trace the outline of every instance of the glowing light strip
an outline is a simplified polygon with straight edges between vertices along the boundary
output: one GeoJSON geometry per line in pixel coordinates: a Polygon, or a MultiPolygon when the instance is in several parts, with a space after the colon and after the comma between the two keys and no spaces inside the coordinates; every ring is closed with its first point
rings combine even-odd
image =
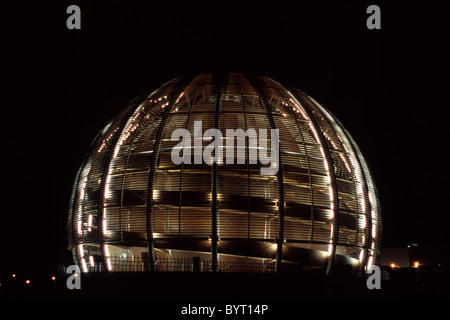
{"type": "Polygon", "coordinates": [[[110,258],[109,248],[108,245],[105,244],[104,247],[104,253],[106,257],[107,270],[112,271],[112,264],[110,258]]]}
{"type": "MultiPolygon", "coordinates": [[[[300,113],[307,122],[310,129],[313,134],[316,141],[320,146],[320,152],[323,158],[323,163],[326,171],[328,188],[329,193],[330,207],[330,211],[329,218],[332,219],[335,217],[334,198],[334,193],[331,181],[330,167],[328,162],[326,158],[324,150],[318,134],[315,127],[313,125],[311,119],[307,115],[300,103],[291,97],[289,100],[296,108],[292,108],[297,112],[300,113]]],[[[329,252],[331,255],[333,249],[334,227],[331,223],[330,238],[329,252]]],[[[293,94],[289,93],[291,96],[293,94]]]]}
{"type": "Polygon", "coordinates": [[[80,257],[83,258],[84,256],[84,249],[82,244],[79,244],[79,251],[78,249],[80,257]]]}
{"type": "MultiPolygon", "coordinates": [[[[360,211],[363,215],[363,218],[359,220],[359,228],[364,231],[367,227],[366,210],[366,200],[363,189],[362,166],[363,164],[360,165],[358,161],[358,155],[351,149],[349,150],[346,145],[352,146],[352,144],[349,140],[346,135],[341,128],[336,122],[332,116],[316,101],[313,98],[309,97],[315,104],[325,115],[332,125],[336,132],[338,138],[342,143],[346,151],[349,155],[349,158],[352,165],[355,176],[355,181],[357,197],[360,201],[360,211]]],[[[362,241],[362,245],[365,246],[365,236],[363,236],[362,241]]],[[[369,191],[369,202],[371,202],[371,195],[369,191]]],[[[372,235],[375,233],[371,230],[372,235]]],[[[372,248],[374,247],[372,242],[372,248]]]]}
{"type": "Polygon", "coordinates": [[[110,185],[112,170],[112,168],[109,168],[108,173],[106,177],[104,192],[104,198],[106,199],[110,198],[110,185]]]}
{"type": "Polygon", "coordinates": [[[83,267],[83,272],[88,272],[88,270],[85,258],[84,259],[85,252],[84,254],[84,249],[82,244],[79,244],[78,247],[78,252],[81,259],[82,269],[83,267]]]}
{"type": "MultiPolygon", "coordinates": [[[[347,161],[347,160],[342,153],[339,153],[339,155],[346,168],[346,170],[350,173],[351,173],[351,169],[347,161]]],[[[335,150],[339,150],[339,149],[334,142],[328,135],[325,131],[323,133],[324,135],[332,145],[335,150]]],[[[342,141],[339,136],[340,135],[337,135],[339,139],[344,147],[345,150],[347,150],[345,146],[342,142],[342,141]]]]}
{"type": "MultiPolygon", "coordinates": [[[[379,219],[378,208],[378,204],[374,196],[374,192],[375,188],[370,173],[358,147],[354,142],[351,137],[346,135],[343,130],[334,120],[325,109],[321,107],[313,98],[309,97],[317,106],[330,120],[335,128],[342,136],[346,141],[347,144],[353,146],[354,150],[352,150],[350,159],[353,166],[356,178],[356,189],[358,198],[361,200],[361,211],[364,215],[364,218],[360,222],[360,226],[364,231],[367,227],[366,214],[366,198],[362,187],[363,183],[362,174],[364,172],[366,184],[368,188],[367,195],[371,210],[370,212],[370,216],[372,228],[369,232],[371,232],[370,253],[366,267],[366,271],[371,269],[374,257],[373,255],[376,250],[376,241],[378,241],[379,237],[377,233],[379,228],[378,223],[379,219]]],[[[362,245],[366,246],[366,238],[363,234],[362,241],[362,245]]],[[[337,138],[340,138],[339,133],[337,138]]],[[[361,257],[363,257],[362,253],[361,257]]],[[[362,259],[360,259],[361,263],[362,259]]]]}
{"type": "Polygon", "coordinates": [[[367,270],[370,271],[372,267],[373,260],[373,256],[371,255],[370,254],[367,265],[367,270]]]}
{"type": "Polygon", "coordinates": [[[364,249],[362,249],[361,251],[360,249],[359,259],[360,263],[362,263],[364,258],[364,249]]]}
{"type": "MultiPolygon", "coordinates": [[[[331,239],[328,247],[328,254],[330,257],[333,251],[333,242],[331,239]]],[[[334,226],[335,225],[331,224],[331,235],[333,235],[334,231],[334,226]]]]}
{"type": "Polygon", "coordinates": [[[88,166],[86,172],[84,175],[85,176],[82,181],[80,186],[81,188],[80,192],[80,196],[79,199],[82,200],[84,199],[86,187],[88,176],[90,172],[91,168],[91,165],[88,166]]]}
{"type": "Polygon", "coordinates": [[[108,256],[106,260],[107,262],[107,267],[109,271],[112,271],[112,265],[109,257],[108,256]]]}
{"type": "Polygon", "coordinates": [[[102,222],[103,228],[103,235],[107,235],[108,233],[107,224],[106,213],[106,209],[104,206],[103,211],[103,224],[102,222]]]}
{"type": "MultiPolygon", "coordinates": [[[[133,125],[133,124],[136,119],[135,119],[139,114],[137,113],[135,116],[128,120],[128,122],[118,141],[115,146],[113,154],[113,158],[116,158],[119,152],[122,145],[129,137],[139,126],[139,124],[137,123],[133,125]]],[[[136,111],[137,112],[142,108],[142,104],[140,109],[139,107],[136,111]]]]}
{"type": "Polygon", "coordinates": [[[81,235],[82,233],[82,221],[80,220],[78,220],[77,225],[77,231],[78,235],[81,235]]]}
{"type": "Polygon", "coordinates": [[[103,139],[102,143],[98,150],[97,151],[99,154],[104,149],[106,145],[111,139],[118,130],[119,128],[118,126],[114,131],[109,134],[107,138],[103,139]]]}
{"type": "Polygon", "coordinates": [[[92,225],[93,217],[91,213],[88,218],[88,232],[92,231],[91,226],[92,228],[92,225]]]}
{"type": "MultiPolygon", "coordinates": [[[[372,208],[375,207],[372,194],[369,189],[368,196],[369,200],[369,204],[370,203],[372,208]]],[[[375,212],[373,209],[371,212],[371,218],[374,220],[376,220],[377,217],[375,212]]]]}
{"type": "Polygon", "coordinates": [[[82,203],[86,194],[86,189],[88,177],[91,169],[91,163],[90,165],[84,168],[85,173],[83,174],[84,178],[81,182],[80,188],[80,192],[78,208],[77,215],[77,231],[78,235],[82,235],[82,226],[83,212],[83,208],[82,203]]]}
{"type": "Polygon", "coordinates": [[[95,265],[94,258],[91,254],[89,257],[90,264],[93,268],[95,265]]]}
{"type": "Polygon", "coordinates": [[[107,246],[105,243],[104,248],[105,255],[109,257],[110,256],[108,244],[107,246]]]}

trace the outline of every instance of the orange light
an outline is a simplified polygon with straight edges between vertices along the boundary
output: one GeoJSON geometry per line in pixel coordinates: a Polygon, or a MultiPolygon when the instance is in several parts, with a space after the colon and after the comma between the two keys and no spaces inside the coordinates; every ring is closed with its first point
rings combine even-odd
{"type": "Polygon", "coordinates": [[[25,282],[26,284],[30,284],[30,280],[26,280],[25,282]]]}
{"type": "Polygon", "coordinates": [[[55,278],[57,277],[53,276],[52,275],[51,280],[55,281],[57,279],[55,278]]]}
{"type": "Polygon", "coordinates": [[[417,268],[419,267],[420,263],[417,261],[414,262],[414,267],[417,268]]]}
{"type": "Polygon", "coordinates": [[[16,274],[12,274],[12,277],[15,278],[16,276],[16,274]]]}
{"type": "Polygon", "coordinates": [[[395,268],[398,266],[394,263],[391,263],[390,266],[391,268],[395,268]]]}

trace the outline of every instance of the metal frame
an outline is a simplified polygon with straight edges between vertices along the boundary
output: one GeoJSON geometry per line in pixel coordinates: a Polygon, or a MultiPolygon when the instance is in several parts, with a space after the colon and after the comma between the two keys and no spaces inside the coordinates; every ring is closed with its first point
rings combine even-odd
{"type": "MultiPolygon", "coordinates": [[[[327,113],[336,123],[341,129],[343,134],[344,134],[346,139],[350,142],[349,146],[354,154],[362,174],[363,196],[365,199],[365,215],[367,219],[368,223],[368,238],[365,242],[370,244],[372,241],[372,222],[371,213],[372,207],[368,197],[369,189],[368,191],[367,179],[372,177],[367,177],[366,173],[363,167],[362,160],[361,162],[359,151],[355,147],[356,145],[352,137],[339,121],[336,117],[334,117],[331,113],[327,112],[327,113]]],[[[362,273],[364,268],[367,264],[368,258],[369,257],[368,252],[368,248],[363,247],[365,248],[361,249],[364,250],[364,257],[361,263],[360,268],[362,273]]],[[[356,189],[356,180],[355,183],[355,191],[356,189]]],[[[328,121],[332,127],[334,126],[328,121]]]]}
{"type": "MultiPolygon", "coordinates": [[[[279,226],[277,242],[276,262],[276,266],[275,270],[276,274],[281,272],[282,257],[284,238],[284,204],[285,206],[284,195],[283,170],[281,154],[279,147],[278,154],[278,164],[279,168],[278,169],[277,176],[279,188],[279,202],[278,206],[279,218],[279,226]]],[[[272,111],[264,93],[261,89],[261,83],[257,80],[259,79],[250,75],[246,75],[247,79],[249,80],[253,87],[258,93],[261,103],[266,110],[267,116],[270,122],[272,129],[276,129],[276,127],[272,112],[272,111]]]]}
{"type": "MultiPolygon", "coordinates": [[[[218,239],[218,231],[217,227],[218,209],[217,189],[218,181],[218,166],[215,160],[212,165],[212,194],[211,215],[212,219],[211,220],[211,271],[216,273],[217,269],[218,251],[217,245],[218,239]]],[[[214,125],[217,130],[219,127],[219,122],[221,102],[221,90],[224,80],[224,74],[216,74],[213,78],[212,84],[217,86],[216,90],[215,107],[214,125]]],[[[216,151],[217,147],[213,150],[216,151]]]]}
{"type": "MultiPolygon", "coordinates": [[[[181,208],[182,198],[183,192],[181,191],[182,189],[182,184],[184,165],[184,161],[182,164],[181,162],[180,175],[179,187],[180,191],[179,197],[178,212],[178,219],[179,223],[178,230],[178,238],[181,239],[181,208]]],[[[188,128],[190,119],[192,112],[192,108],[197,97],[198,89],[199,88],[197,88],[190,104],[189,109],[188,117],[187,118],[185,127],[188,128]]]]}
{"type": "MultiPolygon", "coordinates": [[[[104,198],[103,198],[106,176],[107,168],[109,167],[113,148],[110,148],[104,158],[108,160],[103,165],[102,173],[102,178],[100,182],[98,198],[97,199],[97,237],[99,242],[100,250],[102,257],[102,265],[103,271],[109,271],[105,267],[105,254],[103,245],[104,241],[102,233],[103,227],[103,206],[104,198]]],[[[125,120],[118,123],[120,130],[114,137],[111,144],[114,145],[118,140],[125,125],[127,117],[133,112],[135,108],[142,100],[145,95],[145,93],[131,100],[127,108],[129,112],[125,115],[121,114],[113,118],[109,123],[113,124],[122,117],[125,120]]],[[[83,163],[77,175],[76,182],[74,186],[75,192],[79,186],[81,173],[88,159],[87,155],[89,155],[101,138],[101,131],[93,141],[90,146],[89,151],[84,158],[83,163]]],[[[73,208],[75,202],[73,200],[72,207],[72,225],[73,225],[75,209],[73,208]]],[[[76,242],[76,236],[74,236],[72,241],[76,242]]],[[[79,256],[80,252],[77,252],[77,256],[79,256]]]]}
{"type": "MultiPolygon", "coordinates": [[[[333,204],[335,212],[334,215],[334,222],[332,251],[330,253],[327,268],[327,274],[330,274],[332,271],[335,257],[336,253],[336,248],[338,244],[339,232],[339,201],[338,190],[334,168],[333,162],[323,133],[314,115],[309,108],[303,108],[316,130],[318,134],[319,138],[324,150],[326,160],[330,165],[330,176],[331,180],[330,182],[333,188],[333,204]]],[[[311,102],[297,94],[297,90],[289,86],[285,85],[285,87],[289,88],[289,92],[303,105],[307,105],[311,102]]]]}
{"type": "MultiPolygon", "coordinates": [[[[103,227],[103,209],[105,200],[104,197],[105,187],[107,175],[107,172],[111,162],[111,154],[113,153],[114,147],[110,147],[105,157],[107,159],[103,166],[103,170],[102,178],[100,182],[98,198],[97,211],[97,230],[101,254],[102,254],[102,264],[104,271],[108,272],[108,268],[106,268],[106,256],[104,250],[104,237],[102,233],[103,227]]],[[[119,123],[120,128],[118,132],[114,137],[111,144],[113,146],[116,144],[122,133],[127,121],[128,116],[134,111],[136,107],[142,100],[142,94],[138,99],[134,99],[132,103],[130,103],[129,107],[129,112],[127,113],[127,117],[123,117],[124,120],[119,123]]]]}
{"type": "Polygon", "coordinates": [[[148,255],[150,271],[156,271],[155,266],[154,238],[152,228],[152,212],[154,203],[153,194],[150,190],[153,190],[154,176],[159,157],[159,150],[161,143],[161,135],[166,123],[167,118],[175,103],[176,98],[184,89],[193,76],[190,77],[180,78],[174,86],[175,87],[171,94],[169,104],[164,112],[160,122],[155,140],[152,159],[149,171],[148,182],[146,205],[146,226],[148,255]]]}

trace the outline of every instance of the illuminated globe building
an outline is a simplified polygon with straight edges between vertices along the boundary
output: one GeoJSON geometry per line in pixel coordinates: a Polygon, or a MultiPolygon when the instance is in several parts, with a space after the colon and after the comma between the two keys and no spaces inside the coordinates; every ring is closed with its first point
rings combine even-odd
{"type": "MultiPolygon", "coordinates": [[[[168,82],[156,90],[137,97],[116,117],[107,124],[94,140],[77,174],[71,199],[68,220],[69,249],[83,272],[106,271],[222,271],[283,272],[320,268],[327,272],[345,269],[361,272],[374,262],[380,250],[381,216],[375,185],[364,158],[350,135],[334,116],[314,99],[299,90],[264,77],[235,73],[223,74],[205,73],[194,76],[178,78],[168,82]],[[180,141],[171,139],[174,130],[182,128],[194,134],[194,122],[202,121],[202,135],[208,128],[217,128],[224,134],[222,152],[226,152],[226,129],[241,129],[246,132],[250,129],[278,129],[279,149],[271,148],[270,137],[256,148],[246,138],[244,163],[229,163],[224,161],[174,164],[171,154],[180,141]],[[249,156],[252,148],[277,153],[279,169],[273,174],[261,175],[261,162],[251,163],[249,156]]],[[[210,142],[205,138],[197,138],[204,151],[210,142]]]]}

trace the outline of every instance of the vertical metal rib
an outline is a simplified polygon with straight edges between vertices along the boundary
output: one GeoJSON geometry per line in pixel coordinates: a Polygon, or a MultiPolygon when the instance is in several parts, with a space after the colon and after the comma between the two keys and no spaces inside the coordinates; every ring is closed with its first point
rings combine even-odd
{"type": "MultiPolygon", "coordinates": [[[[298,118],[291,108],[288,108],[289,111],[291,115],[294,119],[296,123],[301,137],[302,137],[302,141],[305,148],[305,153],[307,160],[308,171],[309,181],[311,192],[311,230],[310,243],[314,242],[313,241],[314,231],[314,191],[313,180],[311,172],[311,168],[310,159],[308,151],[304,137],[304,134],[302,129],[298,121],[298,118]]],[[[287,91],[292,94],[290,91],[283,86],[283,88],[287,91]]]]}
{"type": "Polygon", "coordinates": [[[99,189],[99,193],[97,207],[97,229],[98,237],[102,259],[102,266],[104,271],[108,272],[108,268],[106,268],[106,256],[104,250],[103,221],[103,217],[105,197],[105,188],[108,174],[108,170],[110,166],[114,149],[126,125],[127,121],[138,105],[144,100],[146,95],[144,94],[133,99],[129,104],[127,113],[119,115],[123,118],[119,122],[118,126],[120,126],[119,130],[111,142],[110,147],[105,157],[104,165],[102,171],[101,179],[99,189]]]}
{"type": "MultiPolygon", "coordinates": [[[[133,133],[131,140],[130,145],[127,152],[124,167],[121,183],[121,193],[119,210],[118,215],[118,226],[120,237],[120,241],[123,241],[122,228],[122,224],[121,220],[122,216],[123,203],[125,187],[126,176],[128,165],[132,152],[132,145],[134,142],[137,135],[138,137],[139,130],[135,130],[133,133]]],[[[143,95],[143,99],[137,104],[140,105],[153,94],[158,91],[156,90],[157,91],[153,91],[150,95],[147,93],[143,95]]],[[[141,123],[145,121],[143,116],[139,122],[139,126],[141,126],[141,123]]],[[[126,126],[126,121],[125,124],[126,126]]]]}
{"type": "Polygon", "coordinates": [[[67,229],[67,233],[69,236],[69,245],[68,243],[70,249],[75,248],[76,252],[75,256],[76,258],[75,264],[78,264],[78,257],[79,253],[77,251],[77,234],[74,230],[76,225],[74,224],[76,211],[75,209],[76,197],[82,173],[85,167],[87,159],[90,157],[86,156],[91,154],[92,147],[97,139],[96,137],[84,159],[79,169],[78,169],[76,177],[71,196],[71,200],[69,208],[69,217],[68,222],[66,227],[67,229]]]}
{"type": "MultiPolygon", "coordinates": [[[[184,160],[181,164],[180,172],[179,185],[179,194],[178,215],[178,239],[181,239],[181,215],[182,193],[182,184],[184,168],[184,160]]],[[[189,126],[189,122],[191,117],[193,106],[196,100],[198,91],[199,89],[199,85],[196,89],[189,107],[188,116],[186,122],[186,124],[185,129],[188,130],[189,126]]],[[[183,152],[184,152],[186,140],[184,140],[183,148],[183,152]]],[[[184,158],[184,153],[183,155],[184,158]]]]}
{"type": "Polygon", "coordinates": [[[361,268],[361,273],[364,267],[367,263],[369,255],[368,254],[368,250],[372,241],[372,216],[371,218],[372,205],[370,201],[368,196],[369,192],[369,188],[367,184],[367,179],[371,179],[370,172],[368,177],[362,163],[363,159],[360,158],[360,152],[356,144],[351,136],[347,131],[337,119],[333,117],[336,123],[341,127],[343,132],[350,143],[351,148],[354,153],[362,174],[363,178],[363,196],[365,201],[366,213],[366,217],[368,225],[367,227],[369,231],[368,233],[368,239],[364,242],[368,244],[363,246],[364,254],[363,261],[360,262],[361,268]]]}
{"type": "MultiPolygon", "coordinates": [[[[71,234],[70,240],[75,247],[77,238],[76,234],[74,231],[74,219],[76,211],[75,206],[76,200],[76,196],[79,186],[82,173],[97,141],[97,140],[101,138],[101,132],[99,132],[89,146],[88,151],[85,155],[83,159],[82,163],[78,170],[76,175],[75,182],[72,189],[71,200],[69,208],[69,213],[70,215],[68,220],[69,224],[67,227],[67,231],[71,234]]],[[[69,247],[72,245],[69,243],[69,247]]]]}
{"type": "MultiPolygon", "coordinates": [[[[82,164],[77,172],[76,181],[73,187],[73,193],[71,198],[72,202],[70,208],[71,219],[69,220],[72,225],[71,229],[72,234],[73,248],[75,246],[77,262],[79,253],[80,254],[78,250],[76,233],[74,231],[74,218],[76,210],[75,207],[76,200],[75,195],[78,193],[79,185],[82,173],[88,161],[92,156],[93,150],[97,143],[104,136],[102,135],[103,129],[96,136],[90,145],[87,152],[84,157],[82,164]]],[[[117,117],[117,116],[108,123],[107,128],[111,125],[117,117]]],[[[81,215],[81,219],[83,218],[84,214],[84,207],[81,215]]],[[[83,204],[85,203],[86,194],[83,199],[83,204]]],[[[90,175],[90,171],[87,178],[87,180],[90,175]]],[[[69,242],[69,246],[71,245],[69,242]]]]}
{"type": "MultiPolygon", "coordinates": [[[[353,139],[351,136],[337,118],[329,112],[326,112],[327,115],[333,119],[337,126],[339,126],[346,139],[348,140],[350,147],[354,155],[362,175],[363,193],[364,200],[365,204],[365,214],[368,224],[368,228],[369,232],[368,235],[368,239],[364,242],[369,243],[368,249],[372,240],[372,224],[371,213],[372,207],[369,199],[368,198],[369,189],[367,183],[368,178],[362,164],[361,161],[365,161],[360,159],[359,152],[353,139]]],[[[362,250],[365,250],[364,255],[363,261],[360,263],[361,271],[366,264],[368,259],[368,253],[364,245],[362,250]]],[[[356,195],[356,179],[354,179],[355,189],[356,195]]],[[[328,121],[332,127],[333,125],[328,121]]]]}
{"type": "MultiPolygon", "coordinates": [[[[370,189],[373,188],[374,196],[373,200],[376,205],[376,217],[377,223],[381,223],[381,210],[376,186],[374,182],[373,176],[358,146],[355,142],[350,134],[344,128],[344,132],[350,141],[354,150],[355,150],[358,161],[361,167],[364,178],[364,184],[367,189],[367,197],[365,200],[369,206],[366,217],[368,218],[368,228],[369,228],[366,254],[364,261],[364,265],[366,265],[369,255],[367,254],[371,246],[371,243],[374,241],[372,233],[373,229],[373,225],[372,210],[375,210],[372,206],[373,203],[370,201],[369,196],[370,189]],[[371,186],[367,183],[370,182],[371,186]]],[[[374,249],[374,253],[378,254],[379,242],[381,238],[382,226],[378,225],[378,234],[376,237],[377,245],[374,249]]]]}
{"type": "MultiPolygon", "coordinates": [[[[212,168],[212,203],[211,212],[212,216],[211,223],[211,271],[216,273],[217,269],[217,260],[218,252],[217,248],[218,236],[217,220],[218,212],[217,186],[218,182],[218,165],[216,161],[213,161],[212,168]]],[[[215,112],[214,128],[219,129],[220,107],[221,93],[221,89],[224,82],[224,74],[217,73],[213,75],[212,83],[217,85],[215,112]]],[[[213,152],[217,152],[217,148],[215,147],[213,152]]],[[[214,159],[216,155],[215,153],[213,159],[214,159]]]]}
{"type": "Polygon", "coordinates": [[[149,171],[146,205],[146,224],[147,242],[150,272],[156,271],[155,264],[154,242],[152,226],[152,216],[154,200],[153,197],[153,186],[156,168],[159,157],[159,150],[161,143],[162,133],[165,127],[168,116],[173,107],[178,96],[192,79],[192,75],[180,79],[174,86],[174,90],[170,94],[170,101],[162,116],[155,139],[152,158],[149,171]]]}
{"type": "MultiPolygon", "coordinates": [[[[370,248],[370,244],[372,241],[372,221],[371,216],[372,206],[368,197],[369,189],[367,183],[367,178],[365,173],[358,155],[355,151],[356,151],[354,147],[354,143],[349,139],[351,147],[355,154],[356,159],[360,168],[363,177],[362,182],[363,180],[363,195],[365,202],[365,208],[366,212],[365,215],[369,232],[367,232],[368,236],[367,240],[364,242],[368,244],[363,244],[364,256],[360,264],[360,272],[363,272],[364,266],[366,266],[368,259],[368,248],[370,248]]],[[[349,138],[347,132],[343,129],[344,134],[349,138]]]]}
{"type": "Polygon", "coordinates": [[[321,144],[323,148],[326,160],[329,164],[330,183],[331,183],[333,190],[333,197],[334,217],[332,243],[331,251],[329,257],[326,272],[328,275],[332,271],[338,242],[339,232],[339,201],[337,187],[337,183],[334,168],[334,166],[330,152],[327,146],[326,140],[324,135],[316,119],[314,114],[310,110],[311,101],[302,95],[298,93],[297,89],[287,85],[285,86],[294,97],[304,106],[307,106],[303,108],[316,130],[321,144]]]}
{"type": "MultiPolygon", "coordinates": [[[[70,250],[74,247],[76,248],[76,234],[74,231],[74,223],[75,209],[74,211],[75,200],[80,180],[81,174],[85,165],[85,161],[83,161],[83,163],[78,170],[76,175],[75,182],[72,189],[73,189],[71,195],[69,209],[69,215],[68,220],[66,224],[66,232],[69,236],[69,240],[68,247],[70,250]]],[[[78,264],[78,256],[76,255],[76,259],[75,263],[78,264]]],[[[73,251],[71,250],[71,254],[73,251]]]]}
{"type": "MultiPolygon", "coordinates": [[[[250,211],[251,213],[250,203],[251,191],[250,170],[250,161],[249,146],[250,148],[249,138],[247,134],[245,138],[245,143],[247,155],[247,179],[248,177],[247,185],[248,183],[247,190],[247,208],[248,212],[247,223],[247,240],[251,239],[250,238],[251,222],[251,218],[250,211]]],[[[244,96],[242,88],[241,87],[240,92],[243,110],[245,127],[245,128],[246,133],[248,129],[247,118],[246,109],[244,96]]]]}
{"type": "MultiPolygon", "coordinates": [[[[280,151],[280,146],[278,149],[278,170],[277,175],[279,190],[278,212],[279,214],[279,226],[277,242],[276,262],[275,269],[276,274],[281,272],[282,255],[284,239],[284,193],[283,172],[282,161],[280,151]]],[[[251,75],[244,75],[249,81],[252,86],[257,92],[259,96],[260,101],[265,109],[272,129],[276,129],[276,127],[272,111],[264,93],[261,87],[261,83],[258,78],[251,75]]]]}

